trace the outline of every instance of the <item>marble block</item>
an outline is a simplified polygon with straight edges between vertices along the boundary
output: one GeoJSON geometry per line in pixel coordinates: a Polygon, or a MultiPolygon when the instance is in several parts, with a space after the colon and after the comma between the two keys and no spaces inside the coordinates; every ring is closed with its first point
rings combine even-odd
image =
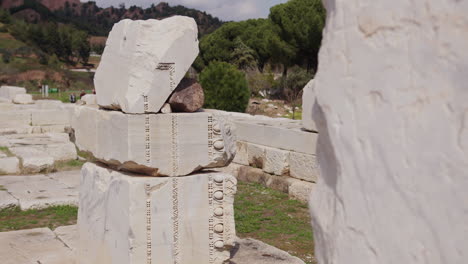
{"type": "Polygon", "coordinates": [[[98,159],[114,168],[141,173],[154,176],[183,176],[202,169],[228,166],[235,154],[235,138],[229,121],[226,117],[207,113],[185,113],[132,115],[123,113],[119,111],[108,111],[84,106],[76,109],[75,116],[72,125],[75,130],[76,144],[80,150],[90,152],[98,159]]]}
{"type": "Polygon", "coordinates": [[[94,81],[97,95],[97,103],[102,107],[112,109],[120,109],[127,113],[134,113],[159,112],[161,108],[182,79],[199,53],[197,24],[193,18],[181,16],[174,16],[161,20],[140,20],[134,21],[126,19],[115,24],[108,38],[101,62],[96,72],[94,81]]]}
{"type": "Polygon", "coordinates": [[[26,94],[26,89],[22,87],[8,86],[1,86],[0,89],[0,97],[5,98],[11,100],[13,100],[17,94],[26,94]]]}
{"type": "Polygon", "coordinates": [[[16,94],[13,99],[13,103],[16,104],[34,104],[34,102],[32,96],[33,95],[27,94],[16,94]]]}
{"type": "Polygon", "coordinates": [[[107,169],[88,162],[83,166],[81,180],[78,220],[79,237],[78,254],[79,264],[99,264],[103,263],[122,264],[139,264],[143,263],[162,264],[172,263],[185,264],[201,263],[220,264],[230,260],[230,248],[234,247],[235,231],[233,202],[236,191],[236,179],[228,174],[214,173],[198,174],[180,178],[138,177],[107,169]]]}
{"type": "Polygon", "coordinates": [[[317,131],[317,129],[315,123],[312,118],[312,114],[313,108],[315,102],[314,85],[314,81],[313,79],[304,87],[303,91],[302,110],[302,125],[305,130],[312,131],[317,131]]]}

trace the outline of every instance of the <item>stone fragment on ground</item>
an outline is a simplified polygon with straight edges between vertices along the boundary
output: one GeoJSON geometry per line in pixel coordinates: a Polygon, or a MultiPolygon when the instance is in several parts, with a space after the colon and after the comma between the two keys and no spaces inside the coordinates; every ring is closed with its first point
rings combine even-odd
{"type": "MultiPolygon", "coordinates": [[[[0,233],[0,256],[2,256],[2,263],[11,264],[35,264],[39,263],[44,264],[77,264],[76,252],[79,244],[78,229],[76,225],[58,227],[53,232],[48,228],[43,228],[6,232],[0,233]]],[[[286,252],[257,240],[248,238],[245,239],[235,238],[235,247],[231,250],[230,254],[232,258],[230,264],[305,264],[299,259],[286,252]]]]}
{"type": "Polygon", "coordinates": [[[155,176],[183,176],[202,169],[226,166],[231,162],[235,154],[235,140],[230,121],[219,115],[214,115],[210,113],[184,113],[162,114],[134,115],[125,114],[119,111],[109,111],[83,106],[76,109],[75,117],[72,125],[75,130],[76,144],[80,150],[92,153],[97,159],[115,168],[155,176]]]}
{"type": "Polygon", "coordinates": [[[189,113],[191,112],[195,112],[203,106],[204,102],[204,92],[202,87],[195,79],[189,78],[184,78],[179,84],[174,92],[169,99],[168,102],[170,105],[173,112],[185,112],[189,113]]]}
{"type": "Polygon", "coordinates": [[[73,172],[63,172],[57,175],[53,174],[47,175],[17,176],[0,176],[0,186],[14,198],[18,201],[19,206],[23,210],[44,208],[56,205],[78,205],[78,191],[79,173],[71,171],[73,172]],[[63,176],[67,173],[71,173],[70,178],[63,176]]]}
{"type": "Polygon", "coordinates": [[[103,55],[94,80],[97,96],[97,103],[104,108],[119,109],[126,113],[143,113],[148,112],[157,113],[168,99],[188,70],[199,53],[198,44],[198,30],[194,18],[179,16],[174,16],[161,20],[143,20],[134,21],[126,19],[115,24],[109,35],[103,55]]]}
{"type": "Polygon", "coordinates": [[[94,94],[87,94],[82,97],[81,96],[81,101],[86,105],[97,105],[97,96],[94,94]]]}
{"type": "Polygon", "coordinates": [[[58,238],[55,233],[48,228],[39,228],[35,229],[6,232],[0,232],[0,248],[1,264],[73,264],[77,263],[74,254],[66,244],[58,238]]]}
{"type": "Polygon", "coordinates": [[[257,240],[251,238],[241,239],[238,238],[236,242],[236,246],[231,252],[231,258],[230,263],[233,264],[305,264],[302,260],[296,257],[292,256],[288,253],[279,249],[257,240]]]}
{"type": "Polygon", "coordinates": [[[13,103],[18,104],[34,104],[34,102],[32,96],[33,95],[27,94],[16,94],[13,100],[13,103]]]}
{"type": "Polygon", "coordinates": [[[222,264],[229,259],[229,250],[234,246],[235,236],[234,210],[233,205],[237,181],[233,176],[217,172],[198,174],[182,177],[141,177],[121,173],[87,162],[82,169],[78,223],[80,242],[78,253],[81,263],[97,264],[104,259],[112,259],[114,264],[129,264],[146,263],[148,254],[161,263],[205,263],[222,264]]]}

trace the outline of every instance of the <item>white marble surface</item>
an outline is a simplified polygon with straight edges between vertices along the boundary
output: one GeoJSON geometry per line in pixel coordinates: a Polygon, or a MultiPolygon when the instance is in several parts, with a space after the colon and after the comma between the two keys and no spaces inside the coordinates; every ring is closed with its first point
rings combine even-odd
{"type": "Polygon", "coordinates": [[[103,55],[94,80],[97,96],[97,103],[101,106],[112,109],[120,109],[127,113],[141,113],[150,112],[157,113],[161,108],[182,79],[199,53],[198,42],[198,29],[194,19],[182,16],[175,16],[161,20],[148,19],[144,21],[140,20],[134,21],[126,19],[115,24],[109,35],[103,55]]]}
{"type": "Polygon", "coordinates": [[[315,81],[315,90],[319,108],[314,117],[319,130],[318,153],[321,175],[310,202],[313,215],[314,239],[318,262],[332,264],[361,263],[468,264],[468,125],[467,53],[468,37],[468,2],[447,0],[429,1],[412,1],[400,0],[388,1],[326,0],[327,22],[319,58],[319,66],[315,81]]]}

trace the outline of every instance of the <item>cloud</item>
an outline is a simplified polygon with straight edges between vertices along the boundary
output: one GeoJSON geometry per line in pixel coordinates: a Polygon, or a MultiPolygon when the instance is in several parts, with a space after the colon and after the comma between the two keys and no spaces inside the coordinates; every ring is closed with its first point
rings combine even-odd
{"type": "MultiPolygon", "coordinates": [[[[165,0],[171,5],[183,5],[187,7],[194,8],[204,11],[226,21],[234,20],[235,21],[243,20],[253,18],[264,18],[268,16],[270,7],[277,4],[286,2],[288,0],[165,0]]],[[[129,1],[115,0],[95,0],[99,6],[106,7],[112,5],[117,6],[121,3],[125,3],[126,7],[133,5],[145,7],[159,3],[158,1],[144,0],[133,0],[129,1]]]]}

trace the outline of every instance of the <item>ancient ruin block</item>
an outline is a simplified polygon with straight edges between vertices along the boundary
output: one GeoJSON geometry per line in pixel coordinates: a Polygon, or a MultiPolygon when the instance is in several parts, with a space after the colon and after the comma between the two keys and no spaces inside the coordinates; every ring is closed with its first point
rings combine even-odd
{"type": "Polygon", "coordinates": [[[204,92],[202,87],[195,79],[189,78],[184,78],[179,84],[174,92],[169,99],[168,102],[170,105],[173,112],[194,112],[199,110],[203,106],[204,102],[204,92]]]}
{"type": "Polygon", "coordinates": [[[80,264],[99,264],[103,263],[122,264],[138,264],[145,263],[164,264],[168,263],[189,264],[199,263],[210,264],[224,264],[230,257],[230,249],[234,244],[235,232],[233,202],[236,191],[236,179],[230,175],[218,173],[198,174],[179,178],[157,177],[141,177],[130,175],[100,167],[94,164],[86,163],[82,170],[78,219],[79,236],[80,240],[78,254],[80,264]]]}
{"type": "Polygon", "coordinates": [[[126,19],[115,24],[109,35],[100,65],[97,70],[94,81],[97,95],[97,103],[104,108],[119,109],[127,113],[143,113],[150,112],[157,113],[161,108],[182,79],[199,53],[198,44],[198,30],[194,18],[179,16],[174,16],[161,20],[143,20],[134,21],[126,19]]]}
{"type": "Polygon", "coordinates": [[[1,86],[0,89],[0,97],[3,98],[10,100],[13,100],[17,94],[26,94],[26,89],[22,87],[8,86],[1,86]]]}
{"type": "Polygon", "coordinates": [[[72,125],[75,130],[76,144],[80,150],[91,152],[98,159],[116,168],[156,176],[183,176],[202,169],[227,166],[235,156],[235,141],[230,122],[225,117],[208,113],[185,113],[130,115],[117,111],[107,111],[84,106],[76,109],[75,118],[72,125]]]}
{"type": "Polygon", "coordinates": [[[13,99],[13,103],[16,104],[33,104],[34,102],[32,96],[33,95],[27,94],[16,94],[13,99]]]}

